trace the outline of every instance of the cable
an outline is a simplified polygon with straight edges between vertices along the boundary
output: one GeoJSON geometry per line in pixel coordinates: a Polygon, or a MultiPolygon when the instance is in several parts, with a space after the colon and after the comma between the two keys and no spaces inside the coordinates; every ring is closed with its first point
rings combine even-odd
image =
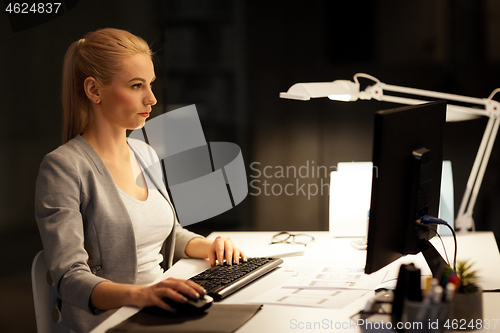
{"type": "Polygon", "coordinates": [[[376,78],[375,77],[368,74],[362,73],[356,73],[353,78],[356,83],[359,83],[358,78],[359,77],[360,77],[372,80],[377,83],[380,84],[381,82],[376,78]]]}
{"type": "MultiPolygon", "coordinates": [[[[424,224],[439,224],[447,226],[451,231],[453,236],[454,242],[454,253],[453,270],[456,271],[456,267],[457,247],[457,243],[455,231],[453,229],[447,222],[439,218],[434,217],[426,215],[425,215],[418,221],[424,224]]],[[[437,234],[441,240],[441,238],[438,232],[437,234]]],[[[445,248],[445,252],[446,254],[446,250],[445,248]]]]}
{"type": "Polygon", "coordinates": [[[451,231],[454,239],[454,265],[453,270],[456,271],[456,266],[457,248],[457,243],[455,231],[453,229],[447,222],[446,225],[451,231]]]}
{"type": "Polygon", "coordinates": [[[446,248],[440,234],[436,231],[436,233],[441,242],[441,243],[443,247],[446,259],[448,266],[451,266],[450,263],[447,253],[446,248]]]}
{"type": "Polygon", "coordinates": [[[493,92],[492,92],[488,98],[490,100],[492,100],[495,94],[498,94],[496,93],[500,92],[500,88],[495,89],[493,92]]]}

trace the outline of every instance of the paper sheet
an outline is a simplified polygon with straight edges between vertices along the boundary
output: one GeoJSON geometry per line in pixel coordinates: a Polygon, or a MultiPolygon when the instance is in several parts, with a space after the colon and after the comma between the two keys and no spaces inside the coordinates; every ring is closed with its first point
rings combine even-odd
{"type": "Polygon", "coordinates": [[[322,290],[300,289],[285,289],[278,287],[256,297],[247,303],[282,305],[300,306],[324,308],[341,309],[348,305],[368,292],[365,290],[322,290]]]}
{"type": "Polygon", "coordinates": [[[292,276],[282,287],[287,288],[295,289],[299,288],[304,289],[346,289],[369,290],[373,290],[382,282],[385,275],[384,272],[368,275],[363,273],[364,269],[359,267],[337,267],[315,266],[300,266],[293,268],[294,272],[292,276]]]}

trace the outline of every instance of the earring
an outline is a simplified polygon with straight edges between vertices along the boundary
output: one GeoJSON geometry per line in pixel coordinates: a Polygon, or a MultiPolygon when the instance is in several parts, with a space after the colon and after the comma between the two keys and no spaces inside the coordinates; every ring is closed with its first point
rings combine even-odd
{"type": "Polygon", "coordinates": [[[96,104],[100,104],[100,100],[98,98],[95,102],[96,104]]]}

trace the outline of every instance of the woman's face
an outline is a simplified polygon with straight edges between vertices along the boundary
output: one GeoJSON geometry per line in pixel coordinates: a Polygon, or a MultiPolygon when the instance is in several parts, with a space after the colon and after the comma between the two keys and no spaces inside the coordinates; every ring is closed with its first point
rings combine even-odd
{"type": "Polygon", "coordinates": [[[124,68],[123,73],[113,79],[111,84],[100,89],[101,96],[100,111],[101,118],[112,126],[132,130],[143,126],[151,111],[151,107],[156,104],[157,101],[151,89],[151,84],[155,79],[154,66],[149,56],[145,54],[136,54],[126,59],[123,64],[124,68]]]}

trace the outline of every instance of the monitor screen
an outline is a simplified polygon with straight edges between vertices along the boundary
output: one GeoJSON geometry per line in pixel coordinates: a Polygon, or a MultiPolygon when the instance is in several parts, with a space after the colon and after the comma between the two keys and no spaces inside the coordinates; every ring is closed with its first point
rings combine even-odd
{"type": "Polygon", "coordinates": [[[419,245],[420,240],[427,240],[435,234],[418,230],[415,223],[420,216],[427,215],[438,217],[442,163],[442,152],[443,132],[446,116],[446,103],[442,101],[429,103],[376,112],[375,118],[372,189],[367,246],[367,256],[365,270],[367,274],[374,272],[406,254],[415,254],[422,250],[419,245]]]}

